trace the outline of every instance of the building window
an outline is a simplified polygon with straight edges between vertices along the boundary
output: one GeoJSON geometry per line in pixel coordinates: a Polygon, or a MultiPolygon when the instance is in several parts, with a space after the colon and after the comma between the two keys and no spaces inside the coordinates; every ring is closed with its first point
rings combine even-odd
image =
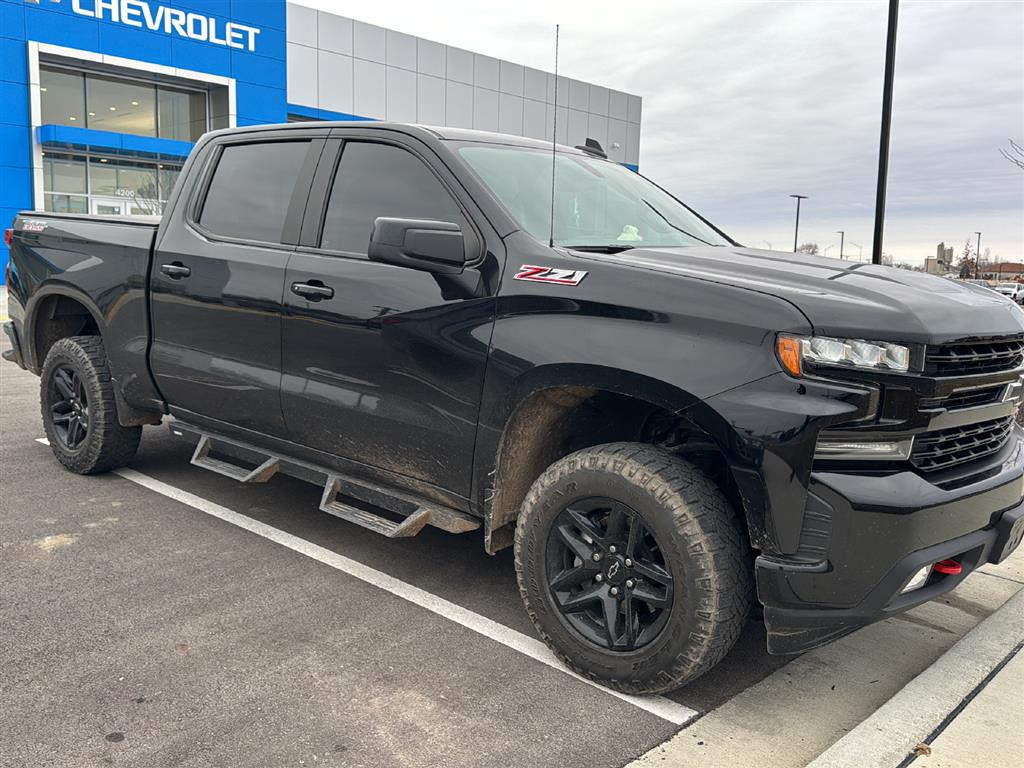
{"type": "Polygon", "coordinates": [[[43,152],[44,210],[55,212],[90,213],[101,215],[160,215],[181,170],[181,166],[175,163],[139,161],[105,156],[43,152]]]}
{"type": "Polygon", "coordinates": [[[74,71],[48,65],[40,68],[40,87],[43,124],[69,125],[113,132],[194,142],[209,129],[224,125],[210,125],[207,101],[210,95],[207,90],[195,90],[89,72],[74,71]]]}

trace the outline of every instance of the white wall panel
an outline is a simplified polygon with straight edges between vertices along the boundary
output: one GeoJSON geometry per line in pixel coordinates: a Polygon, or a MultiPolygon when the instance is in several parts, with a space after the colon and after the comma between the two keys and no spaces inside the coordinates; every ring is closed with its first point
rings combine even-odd
{"type": "Polygon", "coordinates": [[[558,143],[576,145],[591,137],[602,143],[612,160],[638,164],[642,103],[640,97],[562,76],[557,78],[558,124],[555,130],[555,76],[550,73],[347,18],[289,3],[287,7],[287,78],[289,102],[363,117],[492,130],[549,141],[554,131],[558,143]]]}
{"type": "Polygon", "coordinates": [[[386,112],[386,101],[385,97],[386,87],[385,65],[359,59],[354,59],[354,65],[353,90],[354,114],[366,117],[384,119],[386,112]]]}
{"type": "Polygon", "coordinates": [[[543,102],[530,99],[525,99],[523,103],[523,135],[533,138],[550,140],[550,130],[548,126],[547,114],[548,106],[543,102]]]}
{"type": "Polygon", "coordinates": [[[589,126],[589,113],[573,109],[569,109],[568,114],[568,130],[566,142],[570,146],[582,145],[587,137],[589,126]]]}
{"type": "Polygon", "coordinates": [[[286,37],[288,42],[292,42],[311,47],[317,47],[317,10],[304,6],[287,3],[287,33],[286,37]]]}
{"type": "Polygon", "coordinates": [[[319,11],[317,37],[319,49],[348,55],[352,55],[353,49],[353,20],[345,17],[319,11]]]}
{"type": "Polygon", "coordinates": [[[417,72],[443,78],[446,74],[446,53],[445,46],[439,43],[422,39],[417,39],[417,72]]]}
{"type": "Polygon", "coordinates": [[[543,102],[548,100],[548,73],[532,68],[524,68],[524,96],[529,99],[532,99],[543,102]]]}
{"type": "Polygon", "coordinates": [[[491,89],[496,91],[499,87],[499,61],[494,58],[480,54],[474,54],[474,86],[491,89]]]}
{"type": "Polygon", "coordinates": [[[624,162],[636,165],[640,164],[639,163],[640,125],[636,123],[627,123],[627,137],[626,150],[624,162]]]}
{"type": "Polygon", "coordinates": [[[287,98],[289,102],[311,107],[317,107],[317,49],[291,43],[287,43],[287,98]]]}
{"type": "Polygon", "coordinates": [[[610,90],[609,107],[608,113],[611,118],[624,121],[628,119],[628,95],[622,92],[610,90]]]}
{"type": "Polygon", "coordinates": [[[422,74],[417,74],[416,97],[417,101],[416,122],[427,125],[442,126],[446,125],[446,112],[445,108],[446,96],[445,81],[440,78],[422,74]]]}
{"type": "Polygon", "coordinates": [[[499,90],[503,93],[519,96],[524,96],[524,67],[520,65],[505,61],[501,61],[499,69],[500,73],[499,82],[499,90]]]}
{"type": "Polygon", "coordinates": [[[384,28],[377,26],[355,21],[353,27],[353,55],[357,58],[382,63],[386,61],[386,32],[384,28]]]}
{"type": "Polygon", "coordinates": [[[639,123],[641,119],[641,97],[634,95],[628,95],[628,113],[627,118],[629,122],[635,123],[639,123]]]}
{"type": "Polygon", "coordinates": [[[468,128],[473,128],[473,86],[449,80],[446,83],[446,124],[453,127],[468,128]]]}
{"type": "Polygon", "coordinates": [[[416,38],[410,35],[387,29],[386,36],[386,65],[415,71],[417,66],[417,51],[416,38]]]}
{"type": "Polygon", "coordinates": [[[387,66],[386,71],[386,118],[393,121],[404,122],[416,122],[417,106],[416,80],[417,76],[414,72],[399,68],[387,66]]]}
{"type": "Polygon", "coordinates": [[[568,144],[569,108],[559,105],[556,110],[555,106],[549,104],[547,107],[549,131],[557,110],[557,122],[554,122],[554,128],[556,135],[556,141],[561,144],[568,144]]]}
{"type": "Polygon", "coordinates": [[[499,95],[497,91],[492,91],[484,88],[474,87],[473,92],[473,128],[481,130],[498,131],[499,95]]]}
{"type": "Polygon", "coordinates": [[[474,65],[474,54],[468,51],[448,46],[446,50],[446,78],[450,81],[455,81],[472,85],[474,81],[473,75],[474,65]]]}
{"type": "MultiPolygon", "coordinates": [[[[590,89],[589,84],[575,80],[569,80],[568,97],[566,102],[570,108],[586,112],[589,111],[589,91],[590,89]]],[[[559,86],[559,101],[562,102],[562,94],[565,94],[560,81],[559,86]]]]}
{"type": "Polygon", "coordinates": [[[606,151],[608,146],[608,117],[590,113],[588,120],[587,137],[597,140],[606,151]]]}
{"type": "Polygon", "coordinates": [[[338,54],[327,51],[320,51],[318,69],[319,74],[318,83],[318,106],[323,109],[355,115],[353,95],[353,60],[350,56],[338,54]]]}
{"type": "Polygon", "coordinates": [[[499,109],[498,130],[503,133],[522,136],[523,130],[524,101],[521,97],[506,93],[499,93],[499,109]]]}
{"type": "Polygon", "coordinates": [[[626,161],[627,131],[627,124],[625,120],[620,120],[612,118],[608,122],[608,143],[605,147],[610,159],[620,163],[626,161]],[[620,145],[615,148],[615,144],[620,145]]]}

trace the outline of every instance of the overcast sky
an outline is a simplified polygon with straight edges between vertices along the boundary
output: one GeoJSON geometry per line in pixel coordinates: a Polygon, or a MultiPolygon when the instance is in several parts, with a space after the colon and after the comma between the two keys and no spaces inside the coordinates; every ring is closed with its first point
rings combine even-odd
{"type": "MultiPolygon", "coordinates": [[[[561,24],[560,73],[643,96],[640,170],[701,211],[736,239],[751,246],[792,249],[794,192],[807,195],[801,214],[800,242],[813,241],[837,255],[840,229],[846,230],[846,254],[856,258],[860,244],[866,260],[871,248],[887,3],[873,0],[618,2],[613,3],[540,0],[433,0],[429,2],[341,2],[337,0],[300,0],[303,4],[542,69],[553,69],[553,25],[561,24]]],[[[888,199],[884,249],[900,260],[919,262],[943,240],[961,252],[965,240],[982,230],[982,247],[1007,260],[1024,261],[1024,174],[998,154],[1009,138],[1024,145],[1024,1],[902,0],[900,13],[888,199]]]]}

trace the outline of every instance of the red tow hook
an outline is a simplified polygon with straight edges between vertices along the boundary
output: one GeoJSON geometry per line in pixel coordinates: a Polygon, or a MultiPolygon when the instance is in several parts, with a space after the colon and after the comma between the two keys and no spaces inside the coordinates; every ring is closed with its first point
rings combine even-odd
{"type": "Polygon", "coordinates": [[[936,572],[948,575],[959,575],[962,571],[962,565],[958,562],[952,559],[945,559],[935,563],[932,569],[936,572]]]}

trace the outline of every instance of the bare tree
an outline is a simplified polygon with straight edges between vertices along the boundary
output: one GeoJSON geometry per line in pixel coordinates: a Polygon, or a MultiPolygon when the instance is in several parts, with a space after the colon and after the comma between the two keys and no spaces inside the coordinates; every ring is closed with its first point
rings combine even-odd
{"type": "Polygon", "coordinates": [[[1000,154],[1006,159],[1024,171],[1024,147],[1016,143],[1011,139],[1007,139],[1010,146],[1009,150],[1000,147],[1000,154]]]}
{"type": "Polygon", "coordinates": [[[800,245],[797,249],[797,252],[806,254],[811,255],[819,255],[819,247],[817,243],[812,243],[808,242],[800,245]]]}
{"type": "Polygon", "coordinates": [[[974,247],[969,238],[965,242],[964,251],[955,266],[959,278],[964,279],[968,279],[974,277],[976,269],[976,260],[974,251],[974,247]]]}

